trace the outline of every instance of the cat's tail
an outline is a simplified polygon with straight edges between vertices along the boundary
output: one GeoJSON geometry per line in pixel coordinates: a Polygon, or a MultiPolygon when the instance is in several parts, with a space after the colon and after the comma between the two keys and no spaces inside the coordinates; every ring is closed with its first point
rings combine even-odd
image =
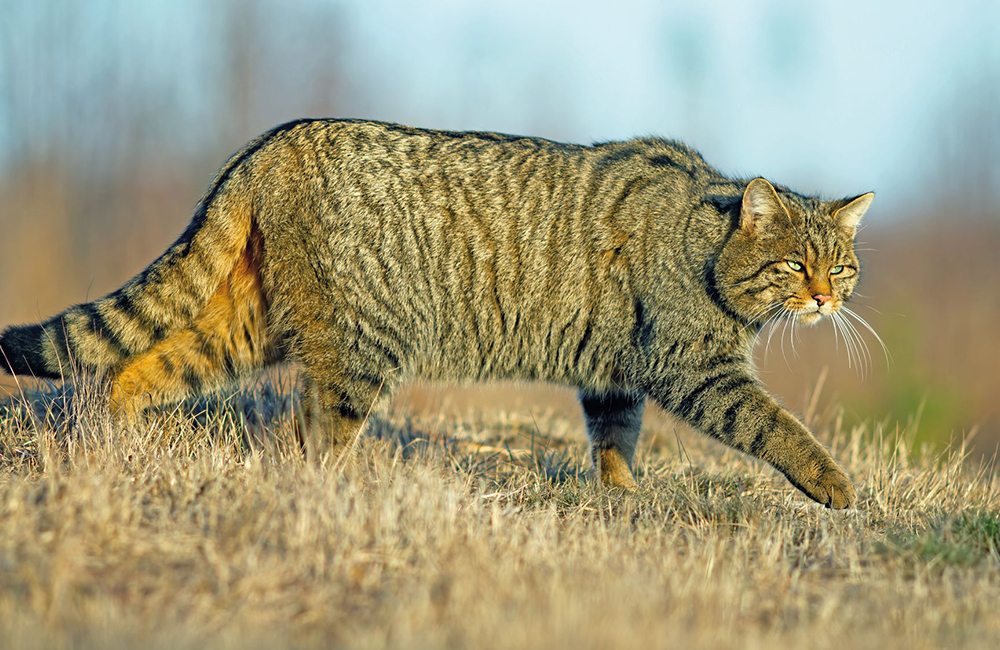
{"type": "Polygon", "coordinates": [[[93,374],[120,366],[130,358],[145,352],[175,332],[190,325],[199,315],[247,250],[254,227],[249,166],[243,163],[275,134],[277,129],[256,139],[232,157],[220,171],[200,203],[192,221],[184,233],[153,263],[119,289],[95,301],[74,306],[42,323],[9,327],[0,334],[0,368],[12,373],[57,378],[68,376],[72,367],[93,374]]]}

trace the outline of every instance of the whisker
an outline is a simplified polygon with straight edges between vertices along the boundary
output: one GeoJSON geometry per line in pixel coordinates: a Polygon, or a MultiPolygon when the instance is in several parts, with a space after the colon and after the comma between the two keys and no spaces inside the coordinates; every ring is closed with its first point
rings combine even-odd
{"type": "Polygon", "coordinates": [[[796,326],[798,319],[796,316],[791,322],[792,327],[791,328],[790,338],[791,346],[793,353],[793,355],[796,359],[799,356],[797,352],[796,345],[796,326]]]}
{"type": "Polygon", "coordinates": [[[841,331],[845,337],[850,343],[852,349],[852,353],[855,360],[855,368],[861,377],[864,378],[864,367],[862,355],[860,351],[859,345],[849,325],[846,321],[846,317],[842,314],[839,314],[840,318],[841,331]]]}
{"type": "Polygon", "coordinates": [[[771,322],[775,320],[781,313],[781,304],[777,302],[776,307],[778,307],[773,314],[769,314],[761,325],[757,332],[755,337],[754,344],[756,344],[763,332],[768,326],[771,322]]]}
{"type": "Polygon", "coordinates": [[[856,369],[863,382],[867,373],[867,365],[865,362],[864,350],[855,330],[843,315],[841,322],[845,334],[849,337],[852,342],[856,363],[856,369]]]}
{"type": "Polygon", "coordinates": [[[839,322],[840,316],[836,311],[831,314],[835,333],[835,341],[839,332],[843,337],[846,351],[848,358],[848,367],[853,369],[853,358],[850,346],[846,336],[841,332],[842,328],[839,322]]]}
{"type": "Polygon", "coordinates": [[[870,305],[865,304],[856,302],[853,302],[855,305],[869,309],[880,315],[883,315],[883,312],[882,312],[878,309],[870,305]]]}
{"type": "Polygon", "coordinates": [[[840,316],[836,311],[831,314],[835,330],[835,338],[840,333],[844,340],[845,348],[848,358],[848,367],[853,369],[853,356],[851,352],[850,344],[846,336],[842,331],[842,327],[839,322],[840,316]]]}
{"type": "Polygon", "coordinates": [[[771,340],[773,336],[778,321],[783,314],[783,310],[779,310],[767,320],[758,334],[758,338],[763,331],[763,329],[769,325],[768,336],[765,345],[764,356],[766,359],[769,349],[771,340]]]}
{"type": "Polygon", "coordinates": [[[831,316],[831,321],[835,337],[835,351],[839,356],[839,330],[837,324],[837,313],[832,311],[831,316]]]}
{"type": "Polygon", "coordinates": [[[780,346],[783,359],[787,367],[790,369],[790,365],[787,358],[784,348],[784,340],[786,331],[789,323],[794,316],[793,312],[787,311],[785,316],[780,337],[780,346]]]}
{"type": "MultiPolygon", "coordinates": [[[[848,331],[850,331],[852,336],[856,341],[858,350],[863,354],[863,360],[866,370],[872,368],[872,360],[870,352],[866,342],[854,325],[845,317],[842,322],[846,325],[848,331]]],[[[864,373],[861,377],[865,377],[864,373]]]]}
{"type": "Polygon", "coordinates": [[[754,324],[770,310],[781,306],[781,302],[776,302],[770,304],[754,313],[744,327],[739,331],[740,335],[746,329],[754,324]]]}
{"type": "Polygon", "coordinates": [[[853,367],[861,376],[862,370],[860,360],[860,354],[858,353],[856,343],[848,330],[844,324],[844,316],[835,311],[832,315],[837,327],[840,331],[843,337],[848,356],[848,364],[849,368],[853,367]]]}
{"type": "Polygon", "coordinates": [[[868,322],[854,311],[848,308],[842,306],[841,309],[845,311],[845,313],[854,318],[874,336],[881,346],[886,359],[887,367],[891,360],[891,356],[886,345],[880,336],[868,322]]]}

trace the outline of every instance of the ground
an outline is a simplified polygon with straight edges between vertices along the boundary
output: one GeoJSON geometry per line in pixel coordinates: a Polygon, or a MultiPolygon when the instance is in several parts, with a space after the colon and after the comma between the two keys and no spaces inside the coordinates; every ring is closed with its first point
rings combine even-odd
{"type": "Polygon", "coordinates": [[[357,440],[357,461],[319,469],[304,462],[291,434],[289,390],[266,380],[233,398],[190,405],[130,428],[101,412],[85,385],[70,403],[48,390],[0,408],[0,632],[7,647],[279,648],[312,646],[501,648],[756,647],[870,648],[1000,647],[1000,480],[983,463],[968,458],[960,441],[943,451],[911,449],[912,433],[872,423],[846,429],[836,407],[811,409],[808,420],[859,486],[857,508],[834,513],[809,501],[772,470],[653,414],[647,420],[639,454],[637,493],[606,491],[591,480],[582,424],[564,393],[521,406],[488,398],[446,405],[417,391],[372,419],[368,434],[357,440]]]}

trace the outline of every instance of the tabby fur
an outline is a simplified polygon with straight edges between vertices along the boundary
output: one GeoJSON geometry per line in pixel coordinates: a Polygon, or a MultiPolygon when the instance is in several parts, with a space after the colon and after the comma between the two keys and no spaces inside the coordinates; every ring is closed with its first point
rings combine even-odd
{"type": "Polygon", "coordinates": [[[224,386],[276,362],[295,361],[303,367],[306,442],[310,456],[331,458],[351,445],[371,408],[402,380],[540,380],[578,387],[598,474],[609,486],[634,487],[632,464],[646,398],[707,434],[776,467],[808,496],[834,509],[850,506],[856,495],[848,477],[801,423],[763,390],[752,369],[751,347],[764,316],[784,308],[806,323],[837,310],[853,291],[859,266],[853,247],[855,228],[873,195],[833,202],[806,197],[761,179],[727,179],[681,142],[649,138],[584,146],[494,133],[426,130],[369,121],[324,119],[287,122],[252,141],[220,170],[183,235],[147,269],[107,297],[74,307],[40,324],[9,327],[0,336],[0,349],[11,372],[58,378],[73,368],[109,377],[112,403],[128,415],[224,386]]]}

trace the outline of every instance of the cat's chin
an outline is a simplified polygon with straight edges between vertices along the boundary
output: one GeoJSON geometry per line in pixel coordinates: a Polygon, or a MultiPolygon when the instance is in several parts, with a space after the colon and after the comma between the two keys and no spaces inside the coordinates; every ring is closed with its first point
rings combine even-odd
{"type": "Polygon", "coordinates": [[[805,325],[813,325],[822,319],[824,315],[818,311],[813,311],[811,312],[801,313],[796,316],[799,322],[805,325]]]}

